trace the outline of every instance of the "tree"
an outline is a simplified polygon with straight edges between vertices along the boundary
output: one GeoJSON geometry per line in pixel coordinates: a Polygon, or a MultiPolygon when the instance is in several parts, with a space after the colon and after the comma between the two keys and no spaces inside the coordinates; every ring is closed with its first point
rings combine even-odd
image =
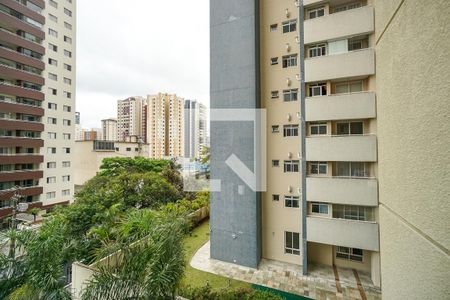
{"type": "Polygon", "coordinates": [[[171,162],[168,160],[163,160],[147,159],[143,157],[129,158],[117,157],[112,158],[104,158],[100,167],[101,171],[100,174],[104,176],[116,176],[124,172],[129,173],[137,173],[154,172],[159,173],[171,162]]]}
{"type": "Polygon", "coordinates": [[[148,210],[131,210],[124,218],[118,227],[116,244],[121,246],[116,254],[121,264],[103,264],[88,283],[82,295],[82,299],[102,299],[106,300],[137,299],[165,299],[172,298],[179,284],[184,272],[183,230],[185,220],[176,216],[163,216],[148,210]]]}
{"type": "Polygon", "coordinates": [[[210,147],[204,146],[203,146],[202,150],[202,154],[201,163],[204,164],[209,164],[211,156],[210,147]]]}

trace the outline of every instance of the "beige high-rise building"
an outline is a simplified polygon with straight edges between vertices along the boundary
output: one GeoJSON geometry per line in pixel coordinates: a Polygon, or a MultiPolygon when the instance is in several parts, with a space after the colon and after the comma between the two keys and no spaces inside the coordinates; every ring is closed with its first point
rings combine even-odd
{"type": "Polygon", "coordinates": [[[102,136],[103,140],[108,141],[117,141],[118,137],[117,130],[117,119],[113,118],[108,118],[110,119],[105,119],[101,121],[102,123],[102,136]]]}
{"type": "Polygon", "coordinates": [[[74,193],[73,170],[72,166],[74,155],[75,129],[76,57],[76,1],[46,0],[45,8],[42,13],[46,18],[44,29],[46,36],[44,43],[46,50],[44,60],[46,64],[45,75],[45,84],[43,88],[45,95],[45,129],[43,133],[44,145],[42,152],[44,156],[43,170],[45,175],[42,182],[43,188],[41,199],[43,206],[72,202],[74,193]]]}
{"type": "Polygon", "coordinates": [[[184,157],[184,99],[174,94],[159,93],[156,95],[149,95],[147,98],[147,141],[150,146],[150,157],[155,158],[174,157],[184,157]]]}
{"type": "Polygon", "coordinates": [[[302,264],[303,255],[307,255],[307,262],[355,269],[370,274],[374,283],[380,286],[380,266],[378,208],[377,160],[376,91],[375,80],[374,9],[371,2],[354,1],[349,3],[338,1],[305,1],[304,41],[305,45],[306,146],[306,185],[307,211],[301,212],[300,133],[299,126],[300,100],[298,27],[298,8],[293,1],[267,1],[261,1],[260,30],[261,106],[266,109],[268,126],[267,145],[267,192],[262,194],[262,257],[298,264],[302,264]],[[308,249],[301,249],[302,215],[306,216],[306,228],[308,249]],[[291,235],[293,241],[300,241],[289,244],[291,235]]]}
{"type": "Polygon", "coordinates": [[[146,118],[146,99],[137,95],[136,97],[130,97],[124,100],[118,100],[117,109],[117,135],[118,133],[117,141],[124,141],[128,140],[131,136],[137,137],[144,140],[146,137],[146,126],[145,122],[146,118]]]}
{"type": "Polygon", "coordinates": [[[231,1],[226,4],[218,0],[211,3],[211,108],[216,109],[263,108],[267,114],[267,162],[267,188],[264,192],[242,189],[242,182],[225,163],[230,154],[235,154],[249,165],[257,159],[251,157],[255,132],[237,126],[234,121],[211,122],[211,179],[222,180],[222,191],[212,193],[211,228],[211,258],[257,268],[261,258],[297,265],[306,274],[319,265],[333,267],[337,276],[345,269],[370,279],[375,286],[381,287],[384,299],[445,299],[449,294],[448,280],[450,273],[448,220],[450,187],[448,169],[450,163],[448,126],[450,122],[449,87],[449,1],[381,0],[346,1],[334,0],[292,0],[231,1]],[[305,131],[302,135],[302,115],[305,122],[305,131]],[[305,111],[301,112],[303,91],[305,111]],[[304,64],[304,90],[301,73],[304,64]],[[300,22],[300,9],[305,18],[300,22]],[[302,155],[302,139],[306,153],[302,155]],[[301,190],[304,178],[306,191],[301,190]],[[300,30],[304,32],[303,45],[300,30]]]}

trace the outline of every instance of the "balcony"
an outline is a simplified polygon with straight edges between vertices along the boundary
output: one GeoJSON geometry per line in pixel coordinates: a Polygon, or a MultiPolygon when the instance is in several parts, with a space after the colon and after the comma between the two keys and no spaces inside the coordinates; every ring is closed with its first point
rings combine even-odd
{"type": "Polygon", "coordinates": [[[305,72],[306,82],[326,81],[327,80],[340,79],[356,77],[363,77],[375,74],[375,53],[373,49],[368,48],[366,49],[339,54],[309,58],[305,60],[305,72]]]}
{"type": "Polygon", "coordinates": [[[19,69],[8,66],[2,63],[0,63],[0,75],[1,73],[4,79],[20,80],[25,81],[36,84],[41,86],[45,84],[45,80],[44,79],[41,75],[39,75],[19,69]]]}
{"type": "Polygon", "coordinates": [[[306,121],[320,121],[341,120],[364,119],[376,118],[376,111],[375,92],[357,92],[359,93],[341,94],[306,98],[306,121]]]}
{"type": "Polygon", "coordinates": [[[19,153],[19,154],[4,155],[4,154],[0,155],[0,164],[38,164],[43,162],[43,156],[38,154],[19,153]]]}
{"type": "Polygon", "coordinates": [[[378,181],[374,178],[351,178],[329,177],[309,177],[306,179],[307,185],[307,200],[310,201],[326,202],[336,204],[358,205],[365,206],[378,206],[378,181]]]}
{"type": "Polygon", "coordinates": [[[20,103],[6,102],[2,102],[2,100],[0,100],[0,111],[10,113],[19,113],[33,115],[40,116],[44,116],[44,110],[42,107],[38,107],[20,103]]]}
{"type": "Polygon", "coordinates": [[[30,89],[15,85],[11,85],[3,83],[0,83],[0,93],[8,95],[12,95],[35,100],[43,101],[44,99],[44,94],[41,92],[36,90],[30,89]]]}
{"type": "Polygon", "coordinates": [[[331,14],[309,20],[305,20],[304,25],[305,44],[309,44],[319,42],[333,40],[344,37],[367,34],[374,32],[374,9],[370,6],[364,6],[359,8],[331,14]]]}
{"type": "Polygon", "coordinates": [[[37,170],[16,170],[18,171],[5,172],[1,172],[0,175],[0,182],[18,181],[23,180],[38,179],[43,178],[43,171],[37,170]]]}
{"type": "Polygon", "coordinates": [[[329,218],[308,216],[307,219],[307,238],[308,242],[313,242],[331,245],[358,248],[371,251],[379,251],[379,228],[377,223],[369,222],[329,218]]]}
{"type": "Polygon", "coordinates": [[[37,68],[37,69],[44,70],[45,68],[45,64],[44,62],[40,60],[23,54],[19,52],[3,46],[0,46],[0,58],[4,58],[13,61],[26,65],[37,68]]]}
{"type": "Polygon", "coordinates": [[[306,159],[309,161],[341,161],[364,162],[377,162],[377,140],[375,135],[347,135],[343,136],[328,136],[306,137],[306,159]]]}
{"type": "Polygon", "coordinates": [[[0,24],[1,26],[6,28],[11,31],[15,31],[20,30],[30,33],[41,39],[45,39],[45,34],[43,30],[24,21],[12,16],[5,12],[0,10],[0,24]]]}
{"type": "Polygon", "coordinates": [[[39,138],[34,138],[14,137],[0,137],[0,146],[3,147],[27,147],[32,148],[43,147],[44,143],[43,139],[39,138]]]}
{"type": "MultiPolygon", "coordinates": [[[[19,1],[15,0],[0,0],[0,3],[21,14],[37,21],[40,23],[44,24],[45,22],[45,17],[40,13],[28,7],[19,1]]],[[[33,2],[35,1],[30,1],[33,2]]]]}
{"type": "Polygon", "coordinates": [[[45,54],[45,48],[41,45],[35,42],[29,40],[21,36],[11,32],[2,28],[0,28],[0,40],[6,41],[11,44],[32,50],[43,55],[45,54]]]}
{"type": "Polygon", "coordinates": [[[40,132],[44,131],[44,124],[43,124],[39,122],[32,122],[21,120],[10,120],[0,119],[0,128],[10,130],[36,131],[40,132]]]}

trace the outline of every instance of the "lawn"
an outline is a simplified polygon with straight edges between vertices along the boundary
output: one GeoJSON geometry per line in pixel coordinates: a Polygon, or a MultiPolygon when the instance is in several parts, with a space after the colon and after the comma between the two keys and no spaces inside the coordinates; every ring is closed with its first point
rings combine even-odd
{"type": "Polygon", "coordinates": [[[190,266],[190,262],[193,256],[199,248],[205,244],[209,239],[209,220],[204,222],[194,229],[191,236],[187,236],[184,241],[184,248],[186,252],[186,269],[185,276],[182,282],[183,285],[189,285],[193,287],[201,287],[209,284],[213,289],[232,288],[239,288],[243,287],[248,288],[252,286],[248,283],[231,279],[195,269],[190,266]]]}

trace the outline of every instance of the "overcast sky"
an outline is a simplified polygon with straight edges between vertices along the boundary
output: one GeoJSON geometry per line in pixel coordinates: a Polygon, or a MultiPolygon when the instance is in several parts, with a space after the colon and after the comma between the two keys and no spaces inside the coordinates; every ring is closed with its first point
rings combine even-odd
{"type": "Polygon", "coordinates": [[[78,0],[77,21],[77,109],[81,114],[81,122],[84,127],[100,127],[100,120],[109,117],[116,117],[117,100],[132,96],[144,96],[161,91],[176,94],[187,99],[196,99],[209,106],[209,0],[78,0]]]}

